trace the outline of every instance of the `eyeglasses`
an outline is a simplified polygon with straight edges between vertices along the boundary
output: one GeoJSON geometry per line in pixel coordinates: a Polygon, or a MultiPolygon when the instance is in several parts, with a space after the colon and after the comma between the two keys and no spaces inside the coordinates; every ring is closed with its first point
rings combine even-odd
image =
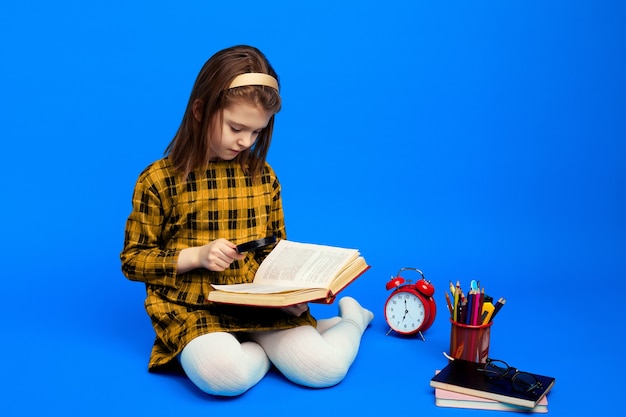
{"type": "Polygon", "coordinates": [[[485,372],[486,376],[492,379],[499,379],[506,378],[511,382],[513,389],[519,392],[530,393],[534,393],[534,389],[541,389],[542,385],[533,374],[522,372],[515,368],[509,366],[506,362],[488,358],[483,368],[479,368],[479,370],[485,372]]]}

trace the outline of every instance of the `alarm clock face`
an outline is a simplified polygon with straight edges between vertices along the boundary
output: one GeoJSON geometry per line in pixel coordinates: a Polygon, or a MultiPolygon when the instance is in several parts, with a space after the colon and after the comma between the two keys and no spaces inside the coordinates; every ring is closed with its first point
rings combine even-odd
{"type": "Polygon", "coordinates": [[[392,294],[388,299],[385,306],[385,318],[392,330],[402,334],[413,334],[420,330],[425,321],[426,309],[423,301],[417,294],[407,291],[399,291],[392,294]]]}

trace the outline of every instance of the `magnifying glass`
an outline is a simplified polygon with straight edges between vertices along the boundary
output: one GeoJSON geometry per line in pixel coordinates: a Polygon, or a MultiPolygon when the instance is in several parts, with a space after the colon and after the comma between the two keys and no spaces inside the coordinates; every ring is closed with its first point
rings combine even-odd
{"type": "Polygon", "coordinates": [[[276,242],[276,236],[271,236],[261,239],[255,240],[238,245],[236,248],[239,253],[242,253],[256,250],[272,244],[276,242]]]}

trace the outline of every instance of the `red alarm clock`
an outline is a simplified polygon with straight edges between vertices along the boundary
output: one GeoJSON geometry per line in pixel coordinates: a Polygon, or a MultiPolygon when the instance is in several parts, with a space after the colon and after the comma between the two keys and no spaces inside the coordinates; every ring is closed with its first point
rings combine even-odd
{"type": "Polygon", "coordinates": [[[413,268],[401,268],[397,275],[389,280],[386,285],[387,290],[394,290],[385,302],[385,318],[390,328],[387,335],[394,331],[399,334],[404,335],[410,335],[419,334],[423,341],[425,339],[422,332],[428,329],[432,324],[436,315],[436,305],[433,296],[435,290],[433,285],[425,279],[424,274],[419,269],[413,268]],[[414,284],[400,276],[401,272],[411,270],[420,274],[421,278],[414,284]]]}

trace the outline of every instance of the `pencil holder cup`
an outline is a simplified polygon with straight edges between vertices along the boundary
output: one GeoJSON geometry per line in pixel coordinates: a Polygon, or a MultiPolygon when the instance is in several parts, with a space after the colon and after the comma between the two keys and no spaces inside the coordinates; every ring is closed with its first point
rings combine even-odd
{"type": "Polygon", "coordinates": [[[459,323],[451,319],[450,350],[449,355],[456,359],[461,359],[481,363],[485,363],[488,357],[490,342],[490,331],[492,322],[482,325],[468,325],[459,323]]]}

